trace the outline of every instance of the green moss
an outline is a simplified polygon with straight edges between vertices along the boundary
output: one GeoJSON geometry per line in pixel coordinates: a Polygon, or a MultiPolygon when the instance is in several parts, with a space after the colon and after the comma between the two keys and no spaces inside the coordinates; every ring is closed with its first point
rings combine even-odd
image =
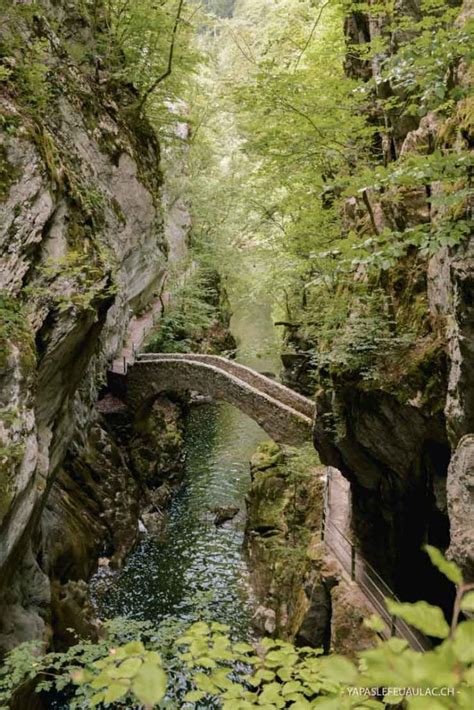
{"type": "Polygon", "coordinates": [[[13,344],[20,350],[20,361],[23,373],[28,376],[34,370],[36,363],[36,353],[34,339],[31,328],[23,308],[19,301],[7,295],[0,294],[0,371],[6,368],[13,344]]]}
{"type": "Polygon", "coordinates": [[[62,187],[64,178],[63,175],[63,168],[62,163],[58,149],[51,133],[44,128],[36,125],[31,129],[31,137],[38,149],[42,158],[53,186],[58,188],[62,187]]]}
{"type": "Polygon", "coordinates": [[[8,511],[13,498],[14,488],[13,490],[12,473],[17,466],[21,463],[24,453],[24,445],[17,443],[6,446],[0,446],[0,520],[1,522],[8,511]]]}
{"type": "Polygon", "coordinates": [[[306,608],[305,583],[308,573],[320,562],[315,550],[314,540],[319,540],[323,499],[323,483],[317,471],[318,459],[312,446],[296,448],[280,447],[272,441],[261,444],[252,459],[252,485],[247,498],[248,516],[246,540],[253,583],[258,597],[264,605],[273,609],[276,615],[276,635],[287,638],[293,638],[299,627],[306,608]]]}
{"type": "Polygon", "coordinates": [[[6,201],[9,195],[11,187],[19,177],[19,170],[8,161],[7,152],[4,145],[0,145],[0,202],[6,201]]]}
{"type": "Polygon", "coordinates": [[[251,462],[252,471],[262,471],[284,461],[284,454],[282,448],[276,442],[271,441],[261,443],[252,457],[251,462]]]}
{"type": "Polygon", "coordinates": [[[83,252],[72,248],[63,258],[51,260],[38,270],[39,280],[37,286],[24,288],[25,292],[29,297],[39,301],[45,306],[54,307],[60,312],[72,310],[83,312],[96,309],[99,304],[112,298],[116,292],[116,285],[107,254],[99,253],[89,248],[83,252]]]}
{"type": "Polygon", "coordinates": [[[432,414],[443,411],[446,399],[447,377],[447,357],[444,342],[438,339],[422,344],[419,348],[414,350],[408,361],[404,377],[399,381],[399,385],[394,391],[403,402],[421,393],[420,404],[432,414]]]}

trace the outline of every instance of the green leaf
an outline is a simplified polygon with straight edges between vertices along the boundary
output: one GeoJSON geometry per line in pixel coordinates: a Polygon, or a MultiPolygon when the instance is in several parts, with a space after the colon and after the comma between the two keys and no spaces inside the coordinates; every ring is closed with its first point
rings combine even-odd
{"type": "Polygon", "coordinates": [[[218,622],[212,622],[210,626],[213,631],[220,631],[225,632],[229,631],[229,626],[218,622]]]}
{"type": "Polygon", "coordinates": [[[256,706],[252,703],[248,701],[245,701],[241,699],[233,699],[229,700],[225,700],[222,706],[222,710],[253,710],[256,706]]]}
{"type": "Polygon", "coordinates": [[[265,659],[265,664],[272,666],[282,666],[289,667],[293,665],[298,661],[297,656],[294,652],[289,652],[285,649],[281,649],[279,650],[271,651],[266,654],[265,659]]]}
{"type": "Polygon", "coordinates": [[[104,696],[104,703],[110,703],[115,702],[125,695],[129,689],[129,683],[112,683],[106,690],[104,696]]]}
{"type": "Polygon", "coordinates": [[[167,687],[167,676],[163,669],[153,662],[146,661],[133,679],[132,684],[132,689],[137,698],[143,703],[147,705],[151,705],[158,704],[165,695],[167,687]]]}
{"type": "Polygon", "coordinates": [[[221,669],[214,671],[210,677],[212,682],[216,684],[216,686],[222,690],[233,688],[237,685],[229,678],[230,669],[221,669]]]}
{"type": "Polygon", "coordinates": [[[137,672],[141,666],[143,662],[141,658],[129,658],[124,661],[119,665],[118,669],[119,673],[119,677],[124,678],[130,678],[134,676],[137,672]]]}
{"type": "Polygon", "coordinates": [[[145,649],[142,642],[138,641],[134,641],[129,643],[122,647],[122,651],[123,650],[127,656],[136,655],[140,655],[144,653],[145,649]]]}
{"type": "Polygon", "coordinates": [[[452,582],[456,585],[462,584],[463,580],[462,573],[458,566],[453,561],[448,561],[438,549],[429,545],[425,545],[424,549],[428,554],[433,565],[452,582]]]}
{"type": "Polygon", "coordinates": [[[203,699],[206,695],[207,694],[202,691],[198,690],[188,692],[184,697],[185,702],[197,702],[203,699]]]}
{"type": "Polygon", "coordinates": [[[100,692],[95,694],[90,698],[90,703],[92,707],[95,707],[104,701],[104,692],[100,692]]]}
{"type": "Polygon", "coordinates": [[[364,626],[378,633],[383,632],[386,627],[385,623],[381,617],[377,614],[372,614],[368,619],[364,619],[364,626]]]}
{"type": "Polygon", "coordinates": [[[284,699],[281,694],[282,686],[278,683],[274,682],[268,684],[263,687],[263,691],[259,697],[259,704],[266,704],[268,703],[276,705],[279,708],[284,707],[286,703],[284,699]]]}
{"type": "Polygon", "coordinates": [[[205,622],[197,622],[192,625],[188,631],[188,634],[201,636],[204,635],[208,635],[210,630],[209,625],[205,622]]]}
{"type": "Polygon", "coordinates": [[[298,693],[303,691],[303,685],[298,681],[291,681],[284,684],[281,691],[284,696],[286,696],[292,693],[298,693]]]}
{"type": "Polygon", "coordinates": [[[468,664],[474,662],[474,620],[460,622],[455,632],[453,642],[453,650],[457,658],[462,662],[468,664]]]}
{"type": "MultiPolygon", "coordinates": [[[[195,662],[196,664],[197,665],[202,667],[211,669],[216,667],[217,665],[216,661],[211,657],[205,657],[200,657],[202,658],[197,658],[195,662]]],[[[212,657],[212,651],[208,653],[212,657]]],[[[219,656],[216,655],[216,658],[219,659],[219,656]]]]}
{"type": "Polygon", "coordinates": [[[86,682],[86,673],[84,669],[77,668],[70,671],[71,678],[73,682],[80,685],[86,682]]]}
{"type": "Polygon", "coordinates": [[[461,610],[467,612],[474,612],[474,591],[471,591],[464,594],[461,601],[461,610]]]}
{"type": "MultiPolygon", "coordinates": [[[[316,699],[310,704],[309,702],[306,706],[300,705],[295,710],[304,710],[307,708],[317,708],[321,710],[340,710],[340,700],[336,698],[321,697],[316,699]]],[[[295,708],[293,705],[290,707],[295,708]]]]}
{"type": "Polygon", "coordinates": [[[401,618],[408,623],[425,634],[438,638],[446,638],[449,634],[449,626],[446,621],[442,611],[439,607],[433,606],[424,601],[419,601],[412,604],[408,603],[400,603],[390,599],[386,598],[385,602],[389,613],[401,618]]]}
{"type": "Polygon", "coordinates": [[[358,674],[356,669],[352,662],[345,657],[334,654],[323,658],[319,661],[321,673],[323,673],[329,679],[342,684],[350,684],[355,682],[358,674]]]}
{"type": "Polygon", "coordinates": [[[289,668],[281,667],[276,672],[277,676],[283,681],[289,681],[292,679],[294,670],[293,668],[289,668]]]}
{"type": "Polygon", "coordinates": [[[256,686],[260,685],[264,681],[273,681],[275,677],[275,673],[267,669],[260,669],[249,679],[250,685],[256,686]]]}
{"type": "Polygon", "coordinates": [[[198,688],[200,690],[206,693],[215,694],[218,690],[217,685],[204,673],[197,673],[194,677],[194,681],[198,688]]]}

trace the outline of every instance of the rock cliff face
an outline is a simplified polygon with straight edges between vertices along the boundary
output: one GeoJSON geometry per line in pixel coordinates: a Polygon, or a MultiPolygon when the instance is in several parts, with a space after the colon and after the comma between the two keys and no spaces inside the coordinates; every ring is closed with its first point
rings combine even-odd
{"type": "Polygon", "coordinates": [[[374,644],[374,636],[362,623],[372,613],[357,586],[344,578],[338,563],[326,553],[321,534],[326,469],[318,463],[316,456],[310,449],[292,449],[269,442],[260,445],[251,462],[252,484],[247,497],[247,520],[245,546],[253,590],[259,603],[254,616],[257,628],[262,632],[293,641],[299,645],[317,647],[351,655],[374,644]]]}
{"type": "MultiPolygon", "coordinates": [[[[441,248],[434,256],[419,259],[408,253],[381,282],[393,307],[393,317],[424,323],[423,332],[402,364],[393,363],[374,386],[355,373],[321,374],[313,439],[323,462],[340,469],[353,485],[353,525],[367,555],[397,589],[406,596],[429,595],[433,586],[428,564],[419,549],[426,540],[448,550],[470,578],[474,573],[474,539],[467,527],[474,505],[472,494],[474,381],[474,314],[472,302],[474,270],[474,237],[469,237],[457,246],[441,248]],[[410,564],[418,566],[421,586],[413,579],[407,579],[406,570],[410,564]]],[[[472,149],[474,138],[472,118],[472,98],[462,98],[450,118],[443,118],[440,112],[403,120],[389,112],[382,115],[374,100],[373,123],[390,127],[376,138],[385,165],[411,155],[430,155],[436,149],[453,153],[472,149]]],[[[411,229],[423,223],[437,224],[442,208],[435,207],[429,197],[443,193],[443,184],[435,182],[419,189],[393,188],[385,195],[367,194],[370,210],[357,198],[346,200],[345,213],[346,222],[357,232],[411,229]]],[[[356,12],[349,16],[345,27],[348,43],[363,44],[387,31],[379,17],[356,12]]],[[[380,57],[365,62],[347,55],[346,74],[364,80],[375,78],[377,98],[386,98],[397,92],[380,74],[380,57]]],[[[298,342],[299,333],[290,333],[297,354],[288,357],[287,378],[308,392],[308,373],[315,364],[304,364],[312,344],[298,342]]],[[[446,80],[463,87],[472,87],[472,70],[461,64],[446,75],[446,80]]],[[[466,2],[460,9],[460,24],[472,13],[472,3],[466,2]]],[[[409,6],[418,20],[421,12],[418,2],[409,6]]],[[[397,52],[397,36],[392,36],[389,51],[397,52]]],[[[465,203],[466,214],[472,214],[472,204],[465,203]]]]}
{"type": "Polygon", "coordinates": [[[130,317],[145,307],[159,290],[165,273],[168,248],[162,227],[160,153],[153,129],[135,112],[136,97],[131,87],[120,83],[110,70],[104,55],[102,4],[41,2],[6,3],[1,12],[0,40],[2,52],[0,167],[0,326],[1,467],[0,486],[0,646],[8,649],[23,639],[48,635],[52,609],[69,595],[64,585],[88,576],[102,547],[119,562],[136,537],[139,488],[133,467],[116,444],[115,434],[94,407],[108,366],[121,347],[130,317]],[[49,576],[58,580],[51,593],[49,576]]]}

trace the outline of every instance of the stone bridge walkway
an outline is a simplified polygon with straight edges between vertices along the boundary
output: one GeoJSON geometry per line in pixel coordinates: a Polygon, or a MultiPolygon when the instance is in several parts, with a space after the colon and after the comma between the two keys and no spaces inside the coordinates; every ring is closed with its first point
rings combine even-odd
{"type": "Polygon", "coordinates": [[[129,408],[137,412],[161,392],[166,391],[192,390],[216,399],[222,399],[238,407],[260,424],[269,436],[277,442],[295,445],[310,440],[315,403],[275,381],[245,366],[218,356],[200,354],[162,353],[143,353],[137,355],[135,361],[127,367],[126,374],[122,375],[126,381],[126,397],[129,408]]]}
{"type": "Polygon", "coordinates": [[[260,424],[267,434],[277,442],[295,445],[310,440],[314,413],[314,402],[275,381],[245,366],[219,356],[201,354],[161,353],[138,353],[163,309],[170,299],[170,294],[163,290],[162,296],[154,302],[149,310],[140,316],[134,316],[130,321],[125,342],[120,354],[113,362],[108,374],[111,393],[98,403],[99,410],[106,412],[118,411],[127,404],[130,410],[136,411],[145,406],[160,392],[190,390],[219,399],[225,400],[238,407],[260,424]]]}

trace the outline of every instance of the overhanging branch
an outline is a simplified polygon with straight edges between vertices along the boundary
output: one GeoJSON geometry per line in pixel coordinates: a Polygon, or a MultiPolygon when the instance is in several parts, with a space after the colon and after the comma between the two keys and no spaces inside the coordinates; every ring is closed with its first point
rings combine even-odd
{"type": "Polygon", "coordinates": [[[177,33],[185,0],[179,0],[171,37],[171,39],[168,57],[168,61],[166,70],[152,83],[144,93],[139,104],[138,109],[141,112],[150,94],[157,88],[159,84],[171,74],[173,66],[173,59],[177,33]]]}

